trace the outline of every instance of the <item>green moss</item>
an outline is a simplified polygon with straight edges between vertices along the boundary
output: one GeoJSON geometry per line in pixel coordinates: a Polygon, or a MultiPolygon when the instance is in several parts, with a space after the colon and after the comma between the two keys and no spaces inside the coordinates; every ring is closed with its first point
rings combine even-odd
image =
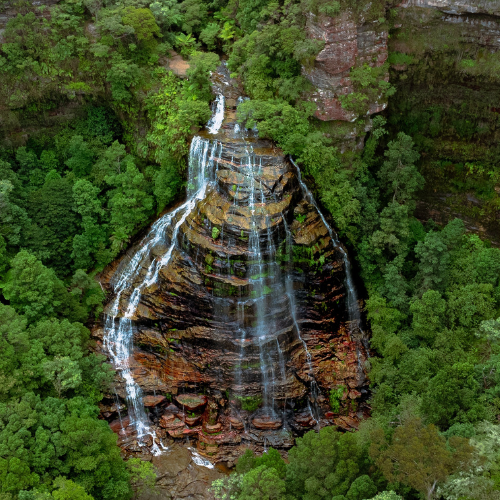
{"type": "Polygon", "coordinates": [[[260,395],[256,396],[241,396],[235,395],[235,398],[240,401],[242,409],[249,412],[254,412],[262,403],[262,398],[260,395]]]}

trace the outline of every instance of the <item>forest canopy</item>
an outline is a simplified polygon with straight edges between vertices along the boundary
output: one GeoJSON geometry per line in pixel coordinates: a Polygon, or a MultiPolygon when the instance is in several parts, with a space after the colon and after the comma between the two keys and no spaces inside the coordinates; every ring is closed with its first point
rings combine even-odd
{"type": "MultiPolygon", "coordinates": [[[[422,219],[416,211],[425,191],[438,182],[453,194],[477,197],[481,205],[470,212],[479,219],[497,217],[500,155],[498,103],[471,99],[447,108],[425,104],[426,99],[408,89],[406,79],[466,82],[498,90],[498,53],[471,49],[455,40],[426,40],[401,29],[396,10],[382,1],[264,0],[62,0],[56,3],[2,1],[0,8],[8,17],[0,42],[0,500],[130,499],[153,470],[150,462],[124,461],[108,423],[99,418],[99,403],[112,387],[115,373],[89,334],[94,320],[102,313],[106,295],[96,276],[127,249],[144,229],[183,195],[190,138],[208,122],[213,95],[210,76],[223,60],[249,99],[237,106],[239,124],[257,131],[294,159],[351,255],[364,301],[363,318],[371,336],[369,368],[371,417],[355,432],[342,432],[330,426],[298,437],[286,460],[273,448],[258,458],[249,450],[239,459],[234,473],[214,483],[211,490],[217,499],[392,500],[406,499],[493,500],[500,497],[500,251],[496,243],[471,231],[470,220],[452,216],[445,224],[422,219]],[[409,53],[391,50],[388,61],[374,66],[363,62],[348,70],[354,91],[338,98],[341,107],[359,125],[368,116],[369,126],[360,146],[345,147],[350,124],[318,120],[310,81],[305,75],[326,42],[307,36],[306,24],[309,14],[336,19],[349,9],[354,18],[381,24],[409,53]],[[182,79],[169,69],[174,50],[190,64],[182,79]],[[388,99],[387,109],[369,117],[373,99],[388,99]]],[[[329,394],[333,412],[339,412],[343,389],[329,394]]]]}

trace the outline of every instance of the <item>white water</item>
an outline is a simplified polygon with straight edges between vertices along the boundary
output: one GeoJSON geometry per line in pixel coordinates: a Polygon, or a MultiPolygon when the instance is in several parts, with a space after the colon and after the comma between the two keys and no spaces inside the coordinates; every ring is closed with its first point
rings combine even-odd
{"type": "MultiPolygon", "coordinates": [[[[347,307],[350,325],[351,334],[360,334],[362,343],[365,339],[365,336],[361,326],[361,318],[356,289],[353,282],[350,261],[336,234],[329,225],[311,193],[302,179],[300,169],[290,156],[291,163],[296,167],[298,180],[304,197],[310,204],[314,206],[316,210],[328,231],[335,248],[339,250],[342,256],[345,272],[345,281],[347,293],[347,307]]],[[[366,348],[367,356],[369,354],[366,348]]]]}
{"type": "Polygon", "coordinates": [[[215,134],[219,131],[223,121],[224,117],[225,97],[220,93],[215,100],[214,105],[215,109],[211,118],[207,125],[208,130],[211,134],[215,134]]]}
{"type": "MultiPolygon", "coordinates": [[[[126,400],[131,425],[135,426],[139,438],[149,436],[153,438],[152,453],[158,456],[165,448],[151,426],[144,407],[142,390],[133,377],[130,365],[133,351],[133,322],[140,300],[142,292],[156,282],[161,269],[168,265],[175,249],[180,228],[199,200],[203,200],[209,182],[213,180],[213,160],[214,154],[220,143],[203,139],[197,136],[193,140],[190,148],[187,193],[187,201],[155,222],[141,243],[140,248],[115,278],[114,289],[116,296],[105,322],[104,346],[108,351],[115,367],[125,381],[126,400]],[[151,256],[152,248],[167,241],[167,231],[172,228],[171,237],[164,255],[151,261],[144,276],[142,262],[151,256]],[[119,316],[121,298],[130,287],[134,287],[123,315],[119,316]]],[[[224,112],[224,99],[218,99],[215,115],[212,120],[214,130],[220,128],[224,112]]],[[[211,463],[194,454],[193,459],[197,464],[212,467],[211,463]]]]}

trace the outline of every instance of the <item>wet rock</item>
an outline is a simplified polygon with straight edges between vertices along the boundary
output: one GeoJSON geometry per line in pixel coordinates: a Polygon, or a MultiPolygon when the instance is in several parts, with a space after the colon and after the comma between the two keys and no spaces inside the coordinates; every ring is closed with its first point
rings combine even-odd
{"type": "Polygon", "coordinates": [[[181,413],[181,411],[178,407],[173,404],[169,404],[165,409],[165,413],[169,413],[176,414],[181,413]]]}
{"type": "Polygon", "coordinates": [[[163,428],[166,428],[176,420],[176,416],[174,414],[170,413],[166,413],[160,417],[159,425],[163,428]]]}
{"type": "Polygon", "coordinates": [[[175,397],[177,401],[185,410],[191,411],[195,411],[199,410],[205,406],[207,402],[207,397],[203,395],[186,394],[182,394],[175,397]]]}
{"type": "Polygon", "coordinates": [[[278,429],[282,427],[282,420],[276,417],[271,416],[267,415],[264,415],[256,417],[252,420],[252,425],[258,429],[269,430],[274,430],[278,429]]]}
{"type": "Polygon", "coordinates": [[[166,397],[161,395],[153,396],[155,395],[149,395],[144,397],[143,398],[143,402],[144,406],[149,407],[155,407],[166,401],[166,397]]]}
{"type": "Polygon", "coordinates": [[[172,445],[168,451],[159,456],[152,457],[152,461],[157,475],[156,487],[154,492],[144,492],[138,496],[138,500],[178,500],[182,499],[197,500],[205,500],[213,497],[208,494],[208,490],[212,482],[224,475],[215,468],[211,469],[198,465],[194,462],[192,453],[187,449],[178,445],[172,445]]]}
{"type": "Polygon", "coordinates": [[[310,413],[303,413],[295,415],[295,419],[296,423],[302,427],[308,428],[312,427],[316,424],[316,420],[314,419],[310,413]]]}
{"type": "Polygon", "coordinates": [[[201,415],[197,415],[199,416],[188,416],[184,417],[184,419],[185,423],[191,427],[192,427],[200,423],[201,421],[201,415]]]}
{"type": "Polygon", "coordinates": [[[109,425],[112,431],[118,434],[121,431],[128,428],[130,425],[130,418],[127,416],[120,420],[120,419],[115,420],[110,423],[109,425]]]}
{"type": "Polygon", "coordinates": [[[229,417],[228,417],[227,421],[231,428],[238,430],[243,430],[244,428],[244,423],[237,417],[231,416],[229,417]]]}
{"type": "Polygon", "coordinates": [[[209,434],[215,434],[221,432],[222,428],[222,425],[219,421],[218,423],[212,424],[205,423],[203,426],[204,431],[209,434]]]}
{"type": "MultiPolygon", "coordinates": [[[[343,406],[351,405],[351,394],[357,406],[361,387],[364,383],[363,354],[358,355],[358,342],[352,337],[346,307],[345,271],[342,253],[321,216],[301,190],[296,169],[285,155],[269,141],[260,139],[250,132],[245,142],[235,135],[234,114],[227,113],[224,125],[216,137],[204,132],[195,139],[201,153],[205,150],[213,172],[213,181],[189,213],[179,212],[160,239],[140,261],[130,287],[120,294],[119,315],[124,315],[134,288],[144,282],[151,262],[164,256],[172,239],[177,242],[168,262],[159,266],[157,281],[141,289],[140,300],[132,318],[134,349],[128,361],[132,376],[145,394],[171,394],[176,404],[166,405],[166,397],[145,396],[145,404],[152,404],[151,420],[158,423],[157,437],[187,441],[217,461],[234,462],[241,453],[240,446],[250,446],[259,453],[268,445],[287,450],[293,443],[292,427],[298,436],[312,425],[301,405],[310,397],[314,380],[325,395],[332,387],[345,386],[351,391],[343,406]],[[291,416],[281,417],[282,407],[300,408],[298,421],[291,416]],[[266,415],[272,395],[277,416],[266,415]],[[263,396],[263,376],[268,380],[267,402],[263,396]]],[[[115,279],[144,246],[140,241],[100,276],[103,286],[112,292],[115,279]]],[[[124,445],[127,451],[138,449],[139,444],[132,433],[124,445]]],[[[220,84],[228,99],[237,99],[233,86],[220,84]]],[[[118,375],[116,384],[118,395],[124,399],[126,386],[118,375]]],[[[320,411],[328,410],[328,402],[320,397],[315,401],[320,411]]],[[[102,341],[102,324],[94,329],[97,340],[102,341]]],[[[324,68],[334,70],[325,58],[324,68]]],[[[330,54],[339,53],[332,45],[330,54]]]]}

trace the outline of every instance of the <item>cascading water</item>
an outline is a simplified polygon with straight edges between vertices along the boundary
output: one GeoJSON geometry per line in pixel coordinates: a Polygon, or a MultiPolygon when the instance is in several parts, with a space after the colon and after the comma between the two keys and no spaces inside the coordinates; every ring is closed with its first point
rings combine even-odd
{"type": "MultiPolygon", "coordinates": [[[[346,356],[352,356],[354,346],[342,325],[347,315],[344,310],[337,315],[336,305],[346,294],[350,329],[360,329],[360,315],[347,256],[302,180],[285,156],[268,141],[258,139],[256,132],[238,127],[231,114],[224,118],[224,97],[219,95],[213,105],[213,113],[206,130],[193,138],[190,148],[186,202],[154,223],[133,254],[125,259],[110,283],[116,292],[105,322],[105,345],[115,366],[124,380],[130,422],[149,444],[153,437],[153,452],[160,453],[162,444],[157,436],[166,434],[192,442],[212,443],[216,431],[218,442],[243,430],[262,430],[260,446],[283,439],[302,425],[312,427],[328,412],[327,400],[320,392],[341,383],[357,388],[355,373],[339,377],[331,374],[344,369],[346,356]],[[150,421],[143,404],[143,395],[154,394],[169,395],[172,403],[203,392],[209,401],[196,415],[204,430],[196,431],[193,414],[163,420],[162,411],[169,411],[164,399],[155,407],[154,420],[150,421]],[[337,366],[330,353],[332,344],[339,353],[337,366]],[[268,433],[284,428],[289,432],[272,435],[268,433]],[[134,335],[142,341],[134,347],[134,335]],[[294,415],[302,415],[303,424],[294,415]]],[[[210,467],[209,462],[192,450],[194,462],[210,467]]],[[[228,102],[238,100],[234,94],[228,96],[228,102]]]]}
{"type": "Polygon", "coordinates": [[[340,252],[343,260],[345,272],[345,281],[347,293],[347,307],[351,331],[353,335],[359,334],[360,340],[364,344],[367,356],[369,356],[369,351],[367,345],[367,340],[361,325],[361,318],[356,288],[353,281],[350,261],[336,234],[328,223],[311,193],[304,182],[303,182],[300,169],[293,159],[290,156],[290,160],[296,169],[298,179],[303,195],[311,205],[313,205],[328,231],[333,243],[340,252]]]}
{"type": "Polygon", "coordinates": [[[219,94],[216,99],[214,103],[214,111],[212,116],[210,120],[207,125],[207,129],[211,134],[215,134],[219,131],[221,126],[224,119],[224,115],[225,99],[223,94],[219,94]]]}
{"type": "MultiPolygon", "coordinates": [[[[217,141],[209,141],[197,136],[192,141],[190,149],[187,191],[188,199],[180,206],[154,223],[150,231],[141,242],[139,250],[115,278],[114,291],[116,296],[105,321],[105,329],[104,344],[110,355],[115,367],[120,373],[125,382],[126,397],[131,425],[135,426],[139,437],[149,436],[153,438],[152,450],[155,455],[161,453],[159,446],[164,447],[151,427],[144,408],[142,391],[132,376],[129,361],[132,355],[134,330],[133,321],[143,290],[156,283],[160,269],[168,265],[177,244],[179,229],[199,200],[203,199],[209,182],[213,180],[213,155],[219,144],[217,141]],[[159,258],[154,258],[148,267],[144,277],[141,277],[142,263],[148,258],[155,246],[163,243],[167,238],[167,230],[173,226],[167,251],[159,258]],[[124,314],[119,317],[121,297],[131,286],[135,287],[130,297],[124,314]]],[[[224,97],[218,99],[215,115],[211,121],[211,132],[216,133],[221,126],[224,109],[224,97]]]]}

